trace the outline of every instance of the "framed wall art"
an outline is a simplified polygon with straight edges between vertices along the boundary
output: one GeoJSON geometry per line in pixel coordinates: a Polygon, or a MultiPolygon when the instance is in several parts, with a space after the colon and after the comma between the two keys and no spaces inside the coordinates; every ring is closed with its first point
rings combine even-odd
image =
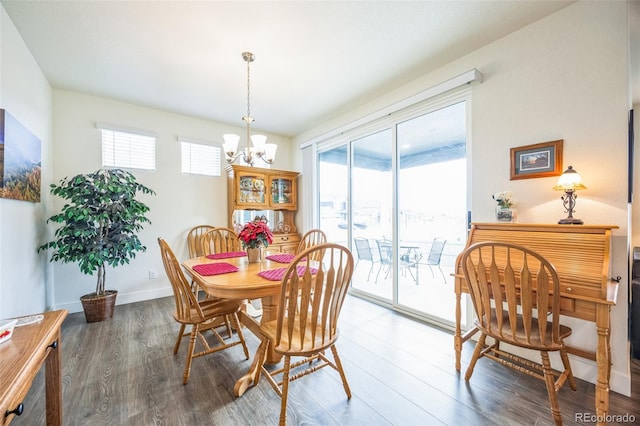
{"type": "Polygon", "coordinates": [[[41,180],[41,141],[24,126],[5,110],[0,108],[0,197],[33,202],[40,202],[41,180]]]}
{"type": "Polygon", "coordinates": [[[511,164],[511,171],[510,180],[558,176],[562,174],[562,162],[563,140],[558,140],[541,143],[511,148],[510,152],[511,164]]]}

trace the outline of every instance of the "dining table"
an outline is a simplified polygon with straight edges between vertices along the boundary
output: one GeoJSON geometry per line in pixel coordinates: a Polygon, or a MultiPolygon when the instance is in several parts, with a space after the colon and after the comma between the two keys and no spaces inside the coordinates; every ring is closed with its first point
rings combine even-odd
{"type": "MultiPolygon", "coordinates": [[[[237,300],[252,299],[261,299],[262,309],[261,322],[267,322],[276,319],[278,301],[281,287],[281,279],[276,279],[287,267],[294,255],[276,254],[265,253],[259,262],[250,263],[244,252],[233,252],[192,258],[185,261],[181,264],[185,270],[205,293],[214,297],[237,300]]],[[[240,396],[250,387],[256,384],[261,370],[263,361],[268,364],[275,364],[281,361],[281,356],[275,353],[268,342],[262,341],[254,357],[249,371],[237,381],[234,387],[235,396],[240,396]]],[[[240,323],[260,338],[259,328],[260,324],[242,309],[239,314],[240,323]]]]}

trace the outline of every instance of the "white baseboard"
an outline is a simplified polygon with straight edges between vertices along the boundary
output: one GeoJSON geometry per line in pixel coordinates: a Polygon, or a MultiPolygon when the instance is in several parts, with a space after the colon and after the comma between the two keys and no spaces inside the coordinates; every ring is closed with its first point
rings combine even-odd
{"type": "MultiPolygon", "coordinates": [[[[173,295],[171,287],[165,287],[156,289],[138,292],[132,292],[126,293],[118,292],[118,295],[116,299],[116,306],[126,304],[165,297],[173,295]]],[[[83,308],[79,298],[76,302],[66,303],[54,305],[52,310],[65,309],[72,313],[83,312],[83,308]]]]}
{"type": "MultiPolygon", "coordinates": [[[[589,382],[595,384],[596,379],[597,369],[595,362],[587,359],[571,355],[569,355],[570,358],[572,371],[575,377],[589,382]]],[[[626,374],[612,368],[610,379],[610,390],[628,397],[631,395],[631,378],[630,374],[626,374]]]]}

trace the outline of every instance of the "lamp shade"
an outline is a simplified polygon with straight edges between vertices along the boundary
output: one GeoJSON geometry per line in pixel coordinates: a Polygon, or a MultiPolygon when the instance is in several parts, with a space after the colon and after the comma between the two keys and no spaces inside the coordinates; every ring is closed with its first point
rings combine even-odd
{"type": "Polygon", "coordinates": [[[238,135],[232,134],[224,134],[223,137],[224,140],[223,147],[225,153],[232,153],[231,156],[235,155],[237,151],[237,149],[240,137],[238,135]]]}
{"type": "Polygon", "coordinates": [[[271,161],[275,160],[276,151],[277,149],[277,145],[273,143],[269,143],[265,144],[265,158],[267,161],[271,161]]]}
{"type": "Polygon", "coordinates": [[[262,135],[252,135],[251,138],[252,143],[254,148],[255,148],[255,152],[263,154],[265,150],[266,136],[262,135]]]}
{"type": "Polygon", "coordinates": [[[553,188],[554,190],[571,191],[587,189],[585,185],[583,184],[580,176],[577,172],[572,166],[568,166],[568,167],[559,178],[557,184],[553,188]]]}

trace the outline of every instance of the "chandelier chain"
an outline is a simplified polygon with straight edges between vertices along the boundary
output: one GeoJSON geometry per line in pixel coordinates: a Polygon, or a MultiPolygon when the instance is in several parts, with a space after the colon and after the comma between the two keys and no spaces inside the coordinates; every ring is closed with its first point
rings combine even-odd
{"type": "Polygon", "coordinates": [[[250,111],[250,66],[251,60],[247,60],[247,110],[247,117],[251,118],[250,111]]]}
{"type": "Polygon", "coordinates": [[[275,154],[277,146],[273,143],[267,144],[265,135],[251,135],[251,124],[254,120],[251,116],[250,101],[251,95],[250,72],[250,64],[256,57],[250,52],[243,52],[242,56],[247,64],[247,115],[242,118],[246,126],[246,147],[238,152],[238,142],[241,137],[231,134],[222,135],[225,141],[223,147],[227,163],[232,164],[237,158],[242,158],[246,164],[253,167],[254,156],[268,164],[272,164],[275,158],[275,154]]]}

